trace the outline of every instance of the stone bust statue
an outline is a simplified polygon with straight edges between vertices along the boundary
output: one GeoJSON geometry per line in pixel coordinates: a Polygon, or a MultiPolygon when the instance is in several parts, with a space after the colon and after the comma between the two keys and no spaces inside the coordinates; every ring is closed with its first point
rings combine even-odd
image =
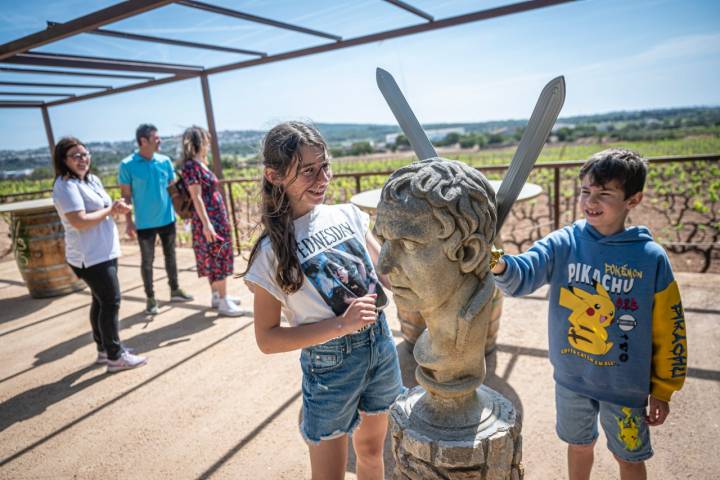
{"type": "Polygon", "coordinates": [[[379,271],[388,276],[397,306],[420,312],[428,327],[415,344],[414,355],[418,365],[416,376],[419,383],[434,397],[450,400],[470,395],[482,384],[485,376],[485,342],[490,313],[490,300],[494,291],[494,282],[489,270],[490,251],[495,234],[496,218],[495,193],[486,178],[479,172],[463,163],[439,158],[434,158],[415,162],[394,172],[383,188],[377,211],[375,231],[382,245],[379,261],[379,271]]]}

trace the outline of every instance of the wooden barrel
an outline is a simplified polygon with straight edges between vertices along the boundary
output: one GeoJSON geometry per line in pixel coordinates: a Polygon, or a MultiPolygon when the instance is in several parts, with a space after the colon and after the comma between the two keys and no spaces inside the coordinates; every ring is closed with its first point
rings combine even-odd
{"type": "Polygon", "coordinates": [[[13,247],[17,264],[31,296],[35,298],[41,298],[62,295],[83,289],[86,285],[74,273],[65,260],[65,249],[64,228],[54,207],[26,211],[18,210],[12,211],[13,247]]]}

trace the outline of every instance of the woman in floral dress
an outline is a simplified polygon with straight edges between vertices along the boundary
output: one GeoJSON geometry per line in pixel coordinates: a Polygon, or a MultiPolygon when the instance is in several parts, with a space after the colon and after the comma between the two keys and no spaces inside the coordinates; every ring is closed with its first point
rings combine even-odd
{"type": "Polygon", "coordinates": [[[212,292],[211,306],[218,309],[219,313],[228,316],[237,316],[243,314],[237,305],[238,299],[227,296],[227,277],[232,276],[234,263],[231,240],[231,233],[227,213],[217,178],[207,166],[207,158],[210,142],[210,133],[201,127],[193,126],[184,131],[182,142],[183,154],[183,165],[181,176],[188,188],[194,207],[192,220],[193,248],[196,259],[198,275],[208,277],[212,292]]]}

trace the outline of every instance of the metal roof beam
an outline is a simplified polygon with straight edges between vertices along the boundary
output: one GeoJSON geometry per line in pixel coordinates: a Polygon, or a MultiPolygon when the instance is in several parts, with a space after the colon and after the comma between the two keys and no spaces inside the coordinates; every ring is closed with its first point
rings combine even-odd
{"type": "MultiPolygon", "coordinates": [[[[202,74],[208,75],[230,71],[329,51],[346,48],[422,32],[435,30],[444,28],[503,16],[576,1],[577,0],[530,0],[495,8],[483,10],[419,25],[392,30],[327,44],[269,56],[264,58],[229,64],[205,70],[202,74]]],[[[194,72],[183,76],[178,75],[118,88],[109,91],[97,92],[72,98],[53,101],[46,104],[49,106],[55,106],[127,91],[134,90],[164,84],[197,76],[202,73],[194,72]]]]}
{"type": "Polygon", "coordinates": [[[165,84],[187,79],[198,76],[200,74],[195,74],[191,75],[179,75],[156,79],[150,81],[133,84],[115,88],[107,91],[103,91],[95,92],[76,97],[51,101],[46,103],[48,107],[52,107],[75,102],[81,100],[86,100],[101,97],[112,94],[126,92],[165,84]]]}
{"type": "Polygon", "coordinates": [[[530,0],[479,11],[426,23],[377,33],[340,41],[273,55],[260,59],[247,60],[207,69],[205,73],[210,75],[254,66],[284,60],[371,43],[404,36],[436,30],[440,29],[504,16],[560,4],[572,2],[577,0],[530,0]]]}
{"type": "Polygon", "coordinates": [[[54,42],[73,35],[95,29],[107,24],[111,23],[172,3],[173,0],[128,0],[67,22],[50,27],[43,31],[32,34],[10,42],[0,45],[0,60],[6,59],[34,48],[54,42]]]}
{"type": "Polygon", "coordinates": [[[158,43],[186,47],[225,52],[264,57],[268,54],[263,52],[209,44],[201,43],[172,39],[137,34],[105,29],[97,29],[86,33],[111,37],[140,41],[158,43]]]}
{"type": "Polygon", "coordinates": [[[199,66],[140,61],[87,56],[58,54],[41,52],[26,52],[3,60],[3,62],[8,63],[57,67],[112,70],[117,71],[136,71],[179,74],[186,74],[194,72],[200,72],[204,69],[199,66]]]}
{"type": "Polygon", "coordinates": [[[434,22],[434,17],[431,15],[405,2],[398,0],[384,0],[387,2],[412,13],[425,19],[430,22],[434,22]]]}
{"type": "Polygon", "coordinates": [[[118,74],[97,72],[82,72],[62,70],[34,69],[19,68],[13,67],[0,66],[0,72],[27,74],[44,74],[55,75],[76,76],[91,77],[128,79],[147,80],[154,80],[156,77],[144,75],[118,74]]]}
{"type": "Polygon", "coordinates": [[[45,104],[42,102],[34,102],[20,101],[4,100],[0,100],[0,108],[40,108],[45,104]]]}
{"type": "Polygon", "coordinates": [[[337,41],[342,40],[342,37],[335,35],[270,19],[218,6],[208,4],[194,0],[181,0],[175,3],[188,7],[194,8],[222,15],[228,16],[275,27],[321,37],[337,41]]]}
{"type": "Polygon", "coordinates": [[[95,89],[111,89],[113,86],[104,85],[82,84],[60,83],[49,83],[27,82],[14,82],[0,81],[0,85],[5,86],[22,86],[37,87],[70,88],[95,89]]]}
{"type": "Polygon", "coordinates": [[[55,92],[57,93],[45,92],[20,92],[4,91],[0,91],[0,96],[40,96],[44,97],[48,96],[59,97],[74,97],[76,94],[68,93],[63,93],[55,92]]]}

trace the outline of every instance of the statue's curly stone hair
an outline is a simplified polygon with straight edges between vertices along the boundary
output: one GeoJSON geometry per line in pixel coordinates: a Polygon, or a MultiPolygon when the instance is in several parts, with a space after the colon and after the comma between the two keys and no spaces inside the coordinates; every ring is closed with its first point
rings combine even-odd
{"type": "MultiPolygon", "coordinates": [[[[383,187],[381,195],[381,202],[399,202],[408,195],[424,200],[432,207],[431,212],[441,226],[440,238],[444,239],[444,251],[450,260],[461,261],[464,255],[463,244],[468,238],[475,237],[483,244],[483,250],[489,253],[494,238],[497,218],[495,192],[487,179],[477,170],[461,162],[436,157],[414,162],[395,171],[383,187]]],[[[480,262],[475,270],[476,275],[482,277],[486,271],[488,258],[480,262]]]]}

